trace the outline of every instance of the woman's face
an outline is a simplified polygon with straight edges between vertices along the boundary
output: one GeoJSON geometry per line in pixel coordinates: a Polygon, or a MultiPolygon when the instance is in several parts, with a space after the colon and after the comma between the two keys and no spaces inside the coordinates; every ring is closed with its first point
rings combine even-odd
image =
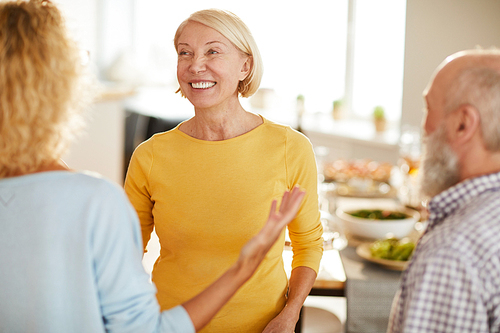
{"type": "Polygon", "coordinates": [[[190,21],[184,28],[178,40],[177,48],[178,56],[177,77],[183,93],[197,109],[216,108],[224,108],[230,106],[230,103],[238,100],[237,88],[240,81],[246,78],[250,70],[250,61],[248,56],[237,49],[230,41],[217,31],[200,23],[190,21]]]}

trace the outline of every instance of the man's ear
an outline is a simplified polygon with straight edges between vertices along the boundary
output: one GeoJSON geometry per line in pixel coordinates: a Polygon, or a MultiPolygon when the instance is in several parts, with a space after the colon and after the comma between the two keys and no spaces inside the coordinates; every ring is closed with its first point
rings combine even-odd
{"type": "Polygon", "coordinates": [[[473,106],[469,104],[462,105],[450,115],[449,137],[454,143],[461,145],[471,140],[475,134],[479,133],[480,129],[480,115],[478,110],[473,106]]]}

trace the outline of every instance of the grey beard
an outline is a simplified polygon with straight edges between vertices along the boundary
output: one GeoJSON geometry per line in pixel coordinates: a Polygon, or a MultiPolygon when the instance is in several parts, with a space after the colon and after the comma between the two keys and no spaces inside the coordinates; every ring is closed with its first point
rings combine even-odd
{"type": "Polygon", "coordinates": [[[422,163],[420,181],[420,192],[423,197],[432,197],[451,187],[459,182],[459,167],[458,158],[449,145],[446,140],[445,126],[442,126],[432,134],[424,138],[424,152],[422,158],[422,163]]]}

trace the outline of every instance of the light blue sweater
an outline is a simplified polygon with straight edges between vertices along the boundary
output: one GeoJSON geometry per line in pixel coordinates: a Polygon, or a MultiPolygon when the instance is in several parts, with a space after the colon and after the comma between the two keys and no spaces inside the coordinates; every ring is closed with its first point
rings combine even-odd
{"type": "Polygon", "coordinates": [[[95,175],[62,171],[32,174],[13,178],[0,179],[0,333],[30,332],[70,333],[79,332],[194,332],[193,324],[183,307],[179,306],[161,314],[155,297],[156,289],[149,281],[149,277],[141,264],[142,252],[142,243],[137,216],[121,188],[95,175]]]}

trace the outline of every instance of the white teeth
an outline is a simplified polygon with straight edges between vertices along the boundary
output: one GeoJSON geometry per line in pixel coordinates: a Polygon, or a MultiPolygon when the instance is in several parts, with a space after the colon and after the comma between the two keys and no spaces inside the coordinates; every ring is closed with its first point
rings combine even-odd
{"type": "Polygon", "coordinates": [[[191,83],[192,87],[198,89],[206,89],[214,86],[215,84],[215,82],[199,82],[195,83],[191,83]]]}

